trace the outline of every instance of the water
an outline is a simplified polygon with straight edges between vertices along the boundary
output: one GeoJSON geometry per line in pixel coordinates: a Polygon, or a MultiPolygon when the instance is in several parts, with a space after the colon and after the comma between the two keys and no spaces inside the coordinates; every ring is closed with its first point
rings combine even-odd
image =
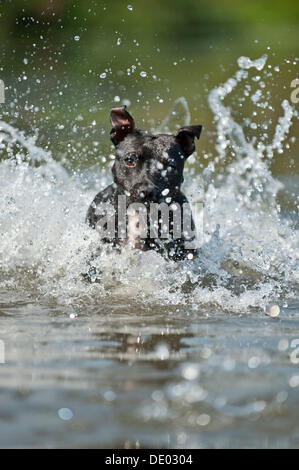
{"type": "MultiPolygon", "coordinates": [[[[185,192],[194,201],[204,201],[204,232],[199,240],[200,258],[195,262],[167,262],[154,252],[127,251],[120,254],[106,250],[93,262],[101,273],[92,285],[83,281],[82,274],[88,270],[91,255],[98,247],[97,234],[84,224],[85,213],[96,192],[111,181],[110,171],[92,168],[82,171],[70,168],[66,160],[57,161],[38,145],[35,137],[29,137],[6,122],[0,122],[0,149],[3,155],[0,166],[0,331],[5,363],[0,365],[1,402],[1,446],[22,447],[299,447],[298,408],[299,364],[297,349],[299,345],[298,250],[298,218],[295,212],[297,179],[289,176],[279,181],[271,175],[270,165],[274,152],[281,153],[291,137],[292,124],[297,115],[295,108],[285,99],[281,104],[281,115],[271,131],[250,117],[241,124],[232,105],[243,102],[235,92],[247,90],[249,100],[263,109],[267,99],[263,93],[256,95],[253,78],[264,71],[267,55],[255,60],[240,56],[235,75],[209,93],[209,101],[217,133],[213,162],[200,174],[195,163],[200,156],[193,156],[186,171],[185,192]],[[279,316],[270,318],[271,306],[279,305],[279,316]]],[[[159,130],[172,130],[191,121],[187,101],[180,97],[159,130]]]]}

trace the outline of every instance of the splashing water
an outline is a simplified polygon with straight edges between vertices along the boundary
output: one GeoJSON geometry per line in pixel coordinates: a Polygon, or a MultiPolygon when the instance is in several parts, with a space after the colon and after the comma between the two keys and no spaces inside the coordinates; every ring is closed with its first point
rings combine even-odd
{"type": "MultiPolygon", "coordinates": [[[[268,57],[264,56],[254,61],[242,56],[238,61],[239,68],[234,76],[210,92],[209,103],[217,129],[216,161],[223,161],[232,151],[235,158],[216,177],[214,182],[210,181],[210,166],[199,177],[187,173],[188,187],[186,194],[198,193],[199,181],[205,206],[204,221],[204,235],[200,250],[200,261],[179,263],[167,262],[154,252],[127,251],[119,254],[105,250],[93,263],[101,273],[100,283],[86,284],[80,275],[88,270],[90,257],[98,245],[98,234],[86,226],[84,222],[86,210],[100,186],[85,188],[86,175],[71,174],[47,152],[37,146],[35,137],[28,137],[5,122],[0,122],[0,151],[5,157],[0,164],[0,288],[9,298],[18,292],[18,298],[38,298],[40,302],[54,301],[80,310],[80,306],[95,305],[107,296],[118,299],[133,295],[143,302],[155,301],[161,304],[176,305],[183,303],[220,305],[223,310],[248,312],[249,307],[264,308],[269,301],[275,299],[279,301],[293,295],[298,276],[297,247],[298,234],[290,220],[282,218],[276,202],[276,196],[282,185],[272,177],[269,167],[274,151],[282,152],[295,112],[287,100],[282,101],[283,115],[277,123],[273,139],[267,144],[255,138],[249,141],[243,129],[233,117],[231,108],[224,103],[230,93],[247,80],[250,69],[262,70],[268,57]]],[[[166,132],[190,123],[190,114],[186,100],[180,97],[159,130],[166,132]]],[[[102,177],[100,183],[104,187],[108,182],[102,177]]]]}
{"type": "Polygon", "coordinates": [[[234,160],[226,169],[226,174],[219,188],[209,185],[206,195],[206,202],[211,220],[214,224],[219,224],[222,228],[221,236],[223,241],[231,239],[234,241],[229,260],[239,266],[241,275],[243,269],[252,269],[259,275],[264,275],[268,283],[271,278],[279,278],[280,285],[285,287],[290,282],[296,282],[298,274],[298,267],[296,257],[297,232],[285,221],[281,223],[279,209],[276,203],[277,192],[282,188],[282,184],[273,178],[269,169],[272,157],[275,150],[281,151],[292,123],[292,119],[296,112],[286,99],[282,103],[284,114],[279,120],[272,141],[267,144],[256,140],[256,136],[250,141],[245,135],[243,128],[232,118],[231,109],[223,104],[224,100],[241,81],[248,79],[248,73],[246,69],[255,68],[260,71],[266,63],[267,55],[255,61],[243,57],[239,59],[238,63],[241,69],[223,85],[212,90],[209,96],[210,107],[214,114],[217,130],[217,142],[216,149],[220,159],[225,159],[229,147],[233,150],[234,160]]]}
{"type": "Polygon", "coordinates": [[[187,101],[184,97],[179,97],[175,102],[168,116],[164,120],[161,124],[157,131],[161,133],[170,133],[181,127],[190,125],[190,121],[191,117],[187,101]]]}

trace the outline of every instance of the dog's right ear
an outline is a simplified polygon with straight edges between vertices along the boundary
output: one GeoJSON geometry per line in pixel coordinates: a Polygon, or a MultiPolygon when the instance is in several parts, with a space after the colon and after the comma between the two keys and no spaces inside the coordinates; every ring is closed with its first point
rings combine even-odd
{"type": "Polygon", "coordinates": [[[110,134],[111,141],[116,145],[123,140],[126,136],[134,131],[135,127],[135,122],[133,118],[126,109],[126,105],[122,107],[112,108],[110,112],[110,119],[112,127],[110,134]]]}

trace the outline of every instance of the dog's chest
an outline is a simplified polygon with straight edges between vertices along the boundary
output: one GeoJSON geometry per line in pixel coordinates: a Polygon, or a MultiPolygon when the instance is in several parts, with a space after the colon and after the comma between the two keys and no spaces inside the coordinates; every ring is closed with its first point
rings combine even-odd
{"type": "Polygon", "coordinates": [[[129,246],[133,248],[138,248],[140,247],[141,237],[141,233],[140,220],[138,212],[134,209],[130,208],[128,208],[127,215],[127,240],[126,240],[129,246]]]}

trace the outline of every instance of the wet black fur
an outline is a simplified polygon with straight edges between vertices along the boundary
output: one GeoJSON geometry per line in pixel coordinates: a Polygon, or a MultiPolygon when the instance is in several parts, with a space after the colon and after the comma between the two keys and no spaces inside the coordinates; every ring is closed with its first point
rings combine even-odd
{"type": "MultiPolygon", "coordinates": [[[[201,126],[187,126],[180,129],[174,134],[159,134],[155,135],[135,128],[134,120],[124,107],[112,108],[110,116],[112,125],[111,139],[116,148],[114,165],[112,169],[113,177],[113,184],[97,194],[88,210],[86,221],[92,228],[96,228],[98,220],[103,215],[97,209],[101,203],[109,203],[114,206],[116,217],[116,229],[115,236],[109,239],[105,238],[104,241],[112,243],[116,246],[122,246],[126,241],[118,237],[117,225],[118,195],[126,195],[127,206],[133,203],[141,202],[147,209],[149,215],[150,203],[165,203],[169,206],[174,203],[178,203],[182,209],[182,205],[189,202],[180,189],[183,182],[183,173],[185,161],[195,150],[194,139],[200,137],[201,126]],[[170,190],[166,195],[161,193],[166,189],[170,190]]],[[[195,257],[197,253],[195,249],[185,249],[184,245],[185,239],[183,234],[181,238],[173,238],[171,222],[172,211],[170,211],[170,225],[169,229],[170,239],[150,238],[141,239],[137,247],[143,250],[155,249],[162,254],[172,259],[185,259],[190,252],[195,257]]],[[[192,229],[194,229],[194,222],[192,218],[192,229]]]]}

